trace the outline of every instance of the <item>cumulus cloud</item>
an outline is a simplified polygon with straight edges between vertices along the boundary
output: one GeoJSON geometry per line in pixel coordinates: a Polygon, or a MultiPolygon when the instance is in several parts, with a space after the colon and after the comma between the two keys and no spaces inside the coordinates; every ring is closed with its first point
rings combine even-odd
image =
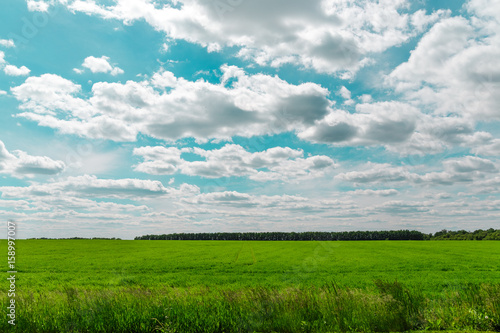
{"type": "Polygon", "coordinates": [[[465,157],[445,160],[443,163],[444,171],[440,172],[431,172],[421,176],[418,181],[434,184],[441,184],[448,185],[460,182],[473,182],[484,178],[489,174],[497,174],[498,170],[495,164],[489,160],[472,156],[463,156],[465,157]]]}
{"type": "Polygon", "coordinates": [[[351,145],[390,144],[406,141],[412,134],[417,124],[418,117],[420,113],[418,109],[408,104],[397,102],[380,102],[369,104],[360,104],[356,105],[356,113],[349,113],[343,110],[334,109],[323,119],[317,122],[312,126],[297,135],[301,138],[315,142],[351,145]]]}
{"type": "Polygon", "coordinates": [[[368,163],[363,166],[361,170],[351,171],[338,174],[335,178],[339,180],[350,182],[358,185],[372,183],[377,183],[400,182],[401,184],[450,185],[457,183],[468,182],[477,182],[495,175],[499,172],[495,163],[490,160],[474,156],[462,156],[464,157],[446,159],[442,163],[442,171],[432,171],[424,173],[418,173],[405,166],[395,166],[385,163],[368,163]]]}
{"type": "Polygon", "coordinates": [[[388,213],[393,214],[409,214],[422,213],[431,211],[434,205],[432,202],[424,201],[426,202],[410,202],[398,200],[392,200],[394,201],[389,201],[371,208],[376,211],[388,213]]]}
{"type": "Polygon", "coordinates": [[[109,115],[99,114],[89,101],[73,96],[81,91],[81,86],[54,74],[45,74],[39,77],[30,77],[20,86],[11,88],[12,93],[22,102],[20,109],[30,110],[20,115],[37,122],[42,126],[54,128],[65,134],[74,134],[94,138],[104,138],[119,141],[133,141],[137,133],[133,126],[126,123],[109,115]]]}
{"type": "Polygon", "coordinates": [[[420,113],[414,130],[409,136],[407,140],[400,142],[394,142],[389,145],[385,145],[386,149],[390,151],[396,152],[404,156],[413,155],[417,155],[421,156],[441,153],[448,149],[459,146],[468,148],[472,148],[486,145],[492,143],[493,137],[490,133],[482,131],[476,131],[476,123],[473,119],[466,117],[438,115],[420,113]]]}
{"type": "Polygon", "coordinates": [[[400,192],[395,189],[388,189],[378,190],[367,189],[363,190],[357,190],[349,192],[355,195],[377,196],[388,197],[386,196],[391,196],[399,194],[399,193],[400,192]]]}
{"type": "Polygon", "coordinates": [[[7,65],[4,67],[4,71],[6,75],[13,76],[27,76],[32,71],[29,69],[25,66],[17,67],[13,65],[7,65]]]}
{"type": "Polygon", "coordinates": [[[3,198],[21,198],[35,196],[60,196],[65,194],[71,196],[87,196],[97,198],[103,198],[107,197],[118,198],[122,198],[152,196],[161,196],[169,193],[169,189],[165,188],[160,181],[145,180],[137,179],[100,179],[95,176],[83,175],[84,176],[70,177],[64,180],[47,183],[35,183],[26,187],[0,187],[3,198]]]}
{"type": "MultiPolygon", "coordinates": [[[[184,199],[183,201],[191,204],[220,206],[246,208],[277,208],[281,209],[296,208],[304,208],[311,207],[312,203],[306,198],[300,196],[280,195],[271,196],[265,195],[255,195],[233,191],[226,191],[222,192],[215,192],[199,194],[193,197],[184,199]]],[[[326,207],[318,202],[317,207],[323,206],[324,209],[326,207]]]]}
{"type": "Polygon", "coordinates": [[[351,98],[351,92],[344,86],[343,85],[339,91],[339,94],[344,100],[343,104],[347,105],[351,105],[355,103],[354,102],[351,98]]]}
{"type": "Polygon", "coordinates": [[[498,176],[485,180],[480,181],[476,183],[477,186],[476,193],[482,194],[499,193],[500,193],[500,177],[498,176]]]}
{"type": "Polygon", "coordinates": [[[0,140],[0,173],[11,175],[18,178],[28,177],[32,177],[35,175],[54,175],[62,172],[65,168],[64,162],[53,160],[45,156],[32,156],[20,150],[16,150],[11,153],[7,150],[3,142],[0,140]]]}
{"type": "Polygon", "coordinates": [[[203,141],[212,138],[227,139],[236,135],[246,137],[292,131],[300,131],[326,115],[332,102],[327,99],[328,91],[315,83],[290,84],[277,77],[262,74],[248,75],[232,66],[222,66],[223,82],[216,84],[210,83],[201,79],[194,82],[179,78],[168,72],[157,73],[151,80],[140,82],[128,81],[123,83],[96,82],[92,88],[92,96],[87,99],[75,97],[81,90],[80,86],[57,75],[45,74],[39,77],[30,77],[20,86],[11,88],[13,95],[22,102],[21,109],[27,110],[18,116],[35,121],[41,125],[57,129],[64,133],[96,138],[104,138],[119,141],[134,141],[138,132],[165,140],[175,140],[189,136],[203,141]],[[223,80],[235,79],[230,84],[223,80]]]}
{"type": "Polygon", "coordinates": [[[431,110],[436,114],[447,115],[453,114],[479,120],[500,119],[500,96],[497,92],[500,88],[500,67],[497,60],[500,56],[500,27],[499,14],[494,10],[497,6],[495,1],[485,0],[473,0],[468,2],[466,7],[471,15],[470,19],[459,16],[442,19],[437,23],[426,33],[412,52],[408,61],[398,66],[387,78],[387,82],[401,92],[409,99],[419,103],[431,110]]]}
{"type": "Polygon", "coordinates": [[[130,81],[119,83],[98,82],[94,84],[89,98],[81,98],[81,86],[54,74],[45,74],[39,77],[30,77],[20,86],[11,88],[13,95],[22,102],[20,116],[67,134],[74,134],[84,137],[134,142],[138,133],[169,141],[192,137],[199,141],[206,141],[212,139],[227,140],[234,136],[248,137],[286,132],[295,132],[299,138],[309,141],[343,146],[380,145],[404,155],[427,152],[440,152],[448,145],[476,145],[488,143],[493,138],[474,132],[474,123],[465,118],[440,116],[424,114],[416,107],[408,103],[393,101],[356,104],[352,113],[335,107],[330,99],[328,90],[315,83],[290,84],[276,76],[257,74],[249,75],[239,67],[223,65],[220,83],[211,83],[204,80],[190,81],[162,69],[150,78],[140,82],[130,81]]]}
{"type": "Polygon", "coordinates": [[[411,14],[408,10],[409,6],[407,0],[389,1],[378,1],[372,0],[352,2],[328,0],[317,0],[308,2],[281,0],[270,3],[264,0],[227,2],[216,1],[184,0],[159,6],[147,0],[136,2],[119,0],[112,6],[99,5],[92,1],[59,1],[72,11],[99,16],[106,19],[117,19],[129,24],[143,19],[157,30],[165,33],[168,38],[185,40],[206,47],[209,52],[216,52],[225,47],[238,47],[238,56],[261,65],[279,66],[289,63],[312,69],[322,73],[336,73],[347,79],[358,70],[370,62],[369,57],[371,53],[377,53],[404,42],[427,25],[447,13],[440,11],[427,16],[422,10],[411,14]]]}
{"type": "Polygon", "coordinates": [[[15,44],[13,40],[11,39],[0,39],[0,46],[7,47],[15,47],[15,44]]]}
{"type": "MultiPolygon", "coordinates": [[[[105,56],[102,56],[99,58],[92,56],[88,56],[84,61],[81,66],[88,69],[93,73],[108,73],[114,76],[125,73],[122,69],[116,66],[112,66],[109,62],[109,57],[105,56]]],[[[79,74],[83,74],[83,70],[76,68],[75,67],[74,71],[79,74]]]]}
{"type": "Polygon", "coordinates": [[[369,183],[376,183],[399,182],[415,179],[419,176],[415,174],[404,167],[395,167],[386,163],[381,164],[368,162],[364,167],[365,170],[359,171],[351,171],[339,174],[334,178],[358,184],[369,183]]]}
{"type": "Polygon", "coordinates": [[[288,181],[299,179],[312,178],[323,176],[326,171],[336,166],[331,158],[322,155],[303,158],[303,150],[296,150],[286,147],[274,147],[261,152],[250,153],[238,145],[228,144],[219,149],[207,150],[199,148],[184,148],[180,149],[173,147],[142,147],[134,149],[134,154],[143,157],[144,161],[136,166],[134,170],[156,175],[180,173],[193,176],[199,176],[207,178],[216,178],[236,176],[245,177],[259,181],[279,180],[288,181]],[[189,161],[182,158],[183,153],[192,153],[203,160],[189,161]]]}
{"type": "Polygon", "coordinates": [[[472,153],[479,154],[477,155],[492,156],[499,156],[500,154],[500,139],[492,139],[494,140],[490,140],[486,145],[481,145],[472,149],[472,153]]]}
{"type": "Polygon", "coordinates": [[[51,5],[55,3],[54,2],[53,0],[48,1],[36,0],[27,0],[27,7],[29,11],[34,11],[47,12],[50,4],[51,5]]]}

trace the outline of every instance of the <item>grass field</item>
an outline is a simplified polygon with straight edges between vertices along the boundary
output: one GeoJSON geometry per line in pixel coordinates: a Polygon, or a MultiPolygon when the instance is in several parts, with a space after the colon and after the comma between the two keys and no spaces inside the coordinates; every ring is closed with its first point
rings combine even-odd
{"type": "MultiPolygon", "coordinates": [[[[53,240],[25,240],[16,242],[17,294],[18,307],[16,328],[18,332],[149,332],[156,330],[167,332],[289,332],[447,330],[500,330],[500,241],[366,241],[353,242],[157,241],[53,240]]],[[[7,305],[8,299],[3,287],[1,297],[3,310],[7,305]]],[[[5,319],[0,325],[0,332],[12,329],[5,319]]],[[[1,247],[6,248],[6,241],[0,241],[1,247]]]]}

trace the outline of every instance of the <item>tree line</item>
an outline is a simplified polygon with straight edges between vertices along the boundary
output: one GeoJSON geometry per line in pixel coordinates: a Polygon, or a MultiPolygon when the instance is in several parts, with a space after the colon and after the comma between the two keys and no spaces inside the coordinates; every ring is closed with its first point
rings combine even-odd
{"type": "Polygon", "coordinates": [[[467,232],[469,231],[463,230],[453,231],[445,229],[435,233],[432,238],[436,240],[500,240],[500,230],[496,230],[492,228],[485,230],[479,229],[472,232],[467,232]]]}
{"type": "Polygon", "coordinates": [[[313,240],[320,241],[351,240],[422,240],[426,239],[427,235],[418,231],[410,230],[394,230],[392,231],[355,231],[333,232],[239,232],[229,233],[225,232],[211,233],[180,233],[156,235],[147,235],[135,237],[135,240],[249,240],[272,241],[309,241],[313,240]]]}
{"type": "Polygon", "coordinates": [[[361,240],[500,240],[500,230],[491,228],[486,230],[480,229],[473,231],[460,230],[454,231],[444,229],[435,233],[428,234],[413,230],[370,231],[319,232],[236,232],[230,233],[226,232],[208,233],[179,233],[155,235],[146,235],[135,237],[135,240],[248,240],[271,241],[309,241],[313,240],[320,241],[361,240]]]}
{"type": "MultiPolygon", "coordinates": [[[[500,240],[500,229],[495,229],[491,228],[486,230],[480,229],[473,231],[460,230],[454,231],[444,229],[435,233],[428,234],[413,230],[368,231],[321,232],[236,232],[230,233],[226,232],[208,233],[179,233],[155,235],[146,235],[135,237],[134,240],[247,240],[270,241],[309,241],[313,240],[320,241],[353,240],[500,240]]],[[[52,240],[56,239],[65,240],[122,240],[119,238],[94,237],[92,238],[75,237],[67,238],[50,238],[42,237],[40,238],[29,238],[27,239],[52,240]]]]}

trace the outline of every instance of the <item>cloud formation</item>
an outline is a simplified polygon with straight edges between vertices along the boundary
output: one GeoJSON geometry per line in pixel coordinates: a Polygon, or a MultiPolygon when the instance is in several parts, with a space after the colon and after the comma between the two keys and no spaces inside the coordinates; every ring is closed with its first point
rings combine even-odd
{"type": "Polygon", "coordinates": [[[498,92],[500,88],[500,67],[497,60],[500,56],[500,14],[496,10],[497,6],[495,1],[473,0],[467,3],[466,7],[472,17],[468,19],[460,16],[445,18],[438,22],[422,37],[417,46],[412,52],[407,62],[401,64],[388,75],[387,82],[401,92],[409,99],[417,102],[431,110],[436,114],[445,115],[453,114],[479,120],[500,119],[500,98],[498,92]]]}
{"type": "Polygon", "coordinates": [[[195,82],[176,77],[171,73],[165,71],[154,75],[150,81],[118,83],[98,82],[93,85],[91,98],[85,99],[76,96],[81,90],[81,86],[59,76],[51,74],[28,78],[25,83],[17,87],[11,88],[13,95],[22,102],[21,109],[27,110],[18,116],[35,121],[41,125],[57,129],[63,133],[78,135],[91,138],[101,138],[119,141],[134,141],[139,132],[159,139],[172,140],[189,137],[204,140],[213,138],[228,139],[236,135],[248,137],[303,129],[326,115],[332,102],[327,99],[328,91],[315,83],[290,84],[277,77],[260,74],[248,75],[235,66],[222,66],[223,75],[221,84],[213,84],[200,79],[195,82]],[[231,84],[226,82],[230,79],[235,79],[231,84]]]}
{"type": "Polygon", "coordinates": [[[32,71],[29,69],[25,66],[17,67],[13,65],[7,65],[4,67],[4,71],[6,75],[13,76],[27,76],[32,71]]]}
{"type": "Polygon", "coordinates": [[[15,47],[15,44],[13,40],[11,39],[0,39],[0,46],[11,48],[9,47],[15,47]]]}
{"type": "MultiPolygon", "coordinates": [[[[356,104],[354,113],[335,108],[329,97],[328,90],[315,83],[290,84],[276,76],[260,74],[249,75],[238,67],[223,65],[220,83],[211,83],[204,80],[190,81],[163,70],[153,75],[150,79],[139,82],[129,81],[122,83],[96,82],[92,88],[92,95],[87,99],[79,97],[81,86],[54,74],[31,77],[18,87],[11,88],[13,95],[22,103],[19,109],[26,110],[18,115],[66,134],[72,134],[94,139],[108,139],[116,141],[135,141],[138,133],[168,141],[191,137],[201,141],[216,139],[230,140],[234,136],[249,137],[295,131],[299,138],[313,142],[345,146],[380,145],[403,152],[410,144],[416,151],[437,131],[436,126],[452,120],[422,114],[419,109],[407,103],[393,101],[356,104]]],[[[461,136],[463,142],[472,140],[473,128],[463,120],[464,131],[456,134],[461,136]]],[[[443,140],[453,140],[452,132],[443,134],[443,140]]],[[[443,147],[436,146],[435,151],[443,147]]]]}
{"type": "Polygon", "coordinates": [[[337,109],[332,110],[325,118],[318,121],[312,126],[297,135],[301,138],[315,142],[350,145],[392,144],[406,141],[412,134],[416,127],[419,114],[419,110],[411,105],[399,102],[379,102],[370,104],[360,104],[356,105],[356,113],[350,113],[346,111],[337,109]]]}
{"type": "Polygon", "coordinates": [[[496,163],[490,160],[474,156],[465,156],[457,158],[451,158],[447,159],[442,162],[442,171],[431,171],[424,173],[417,173],[407,166],[396,166],[386,163],[368,163],[364,165],[363,170],[351,171],[338,174],[335,178],[344,181],[350,182],[356,185],[362,184],[398,182],[402,184],[448,185],[465,182],[476,182],[482,179],[498,174],[498,168],[496,163]]]}
{"type": "MultiPolygon", "coordinates": [[[[93,73],[108,73],[114,76],[125,73],[122,69],[116,66],[112,66],[109,62],[110,58],[106,56],[102,56],[99,58],[92,56],[86,57],[81,66],[88,69],[93,73]]],[[[74,67],[74,71],[79,74],[83,74],[83,70],[74,67]]]]}
{"type": "Polygon", "coordinates": [[[150,196],[158,196],[167,194],[169,190],[163,186],[161,182],[149,180],[131,179],[100,179],[95,176],[83,175],[84,176],[69,177],[64,180],[46,183],[34,183],[27,187],[1,187],[2,197],[7,198],[25,198],[33,196],[85,196],[97,198],[124,198],[150,196]]]}
{"type": "Polygon", "coordinates": [[[370,63],[370,54],[382,52],[393,46],[399,45],[443,15],[448,15],[444,10],[428,15],[423,10],[412,13],[408,11],[409,4],[407,0],[389,1],[379,1],[369,0],[352,2],[328,0],[304,2],[299,0],[282,0],[270,2],[262,0],[248,1],[214,1],[184,0],[158,6],[147,0],[133,2],[121,0],[112,5],[100,5],[92,1],[77,0],[59,1],[71,11],[99,16],[105,19],[116,19],[128,24],[143,19],[155,29],[164,33],[170,39],[180,39],[206,47],[209,52],[218,51],[225,47],[235,47],[239,49],[237,56],[262,66],[267,65],[277,67],[288,63],[315,70],[320,73],[337,74],[344,78],[350,78],[362,67],[370,63]]]}
{"type": "Polygon", "coordinates": [[[199,148],[184,148],[180,149],[173,147],[142,147],[134,149],[134,154],[142,157],[145,161],[135,166],[136,171],[157,175],[171,175],[176,173],[207,178],[235,177],[248,177],[253,180],[262,181],[280,180],[285,181],[321,177],[327,171],[335,167],[334,161],[329,157],[320,155],[303,158],[303,150],[296,150],[286,147],[274,147],[261,152],[250,153],[238,145],[228,144],[219,149],[207,150],[199,148]],[[187,153],[195,155],[203,160],[188,161],[181,156],[187,153]]]}
{"type": "Polygon", "coordinates": [[[16,150],[11,153],[7,150],[3,142],[0,140],[0,174],[8,174],[17,178],[30,177],[37,175],[53,175],[61,173],[65,168],[65,163],[61,161],[57,161],[45,156],[32,156],[20,150],[16,150]]]}

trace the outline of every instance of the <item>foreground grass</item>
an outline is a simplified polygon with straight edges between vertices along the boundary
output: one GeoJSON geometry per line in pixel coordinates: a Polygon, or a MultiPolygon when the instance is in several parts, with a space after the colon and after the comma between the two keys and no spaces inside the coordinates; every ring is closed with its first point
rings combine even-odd
{"type": "MultiPolygon", "coordinates": [[[[420,241],[338,242],[138,241],[31,240],[17,242],[16,265],[17,273],[16,288],[16,328],[10,327],[5,320],[0,322],[0,332],[300,332],[380,332],[418,330],[500,331],[500,242],[420,241]]],[[[4,313],[7,306],[7,279],[0,293],[0,302],[4,313]]],[[[5,242],[0,241],[0,248],[5,248],[5,242]]]]}
{"type": "MultiPolygon", "coordinates": [[[[500,285],[468,285],[459,290],[445,292],[440,297],[428,298],[417,290],[409,290],[399,283],[376,281],[373,290],[340,288],[334,285],[320,287],[273,289],[260,287],[239,289],[207,288],[169,288],[153,290],[144,288],[120,288],[112,290],[66,288],[60,291],[51,291],[22,293],[18,298],[18,319],[15,331],[20,332],[243,332],[396,332],[412,330],[500,331],[500,285]]],[[[4,319],[0,324],[0,331],[5,332],[11,329],[4,319]]],[[[2,309],[7,306],[5,295],[2,295],[2,309]]]]}

